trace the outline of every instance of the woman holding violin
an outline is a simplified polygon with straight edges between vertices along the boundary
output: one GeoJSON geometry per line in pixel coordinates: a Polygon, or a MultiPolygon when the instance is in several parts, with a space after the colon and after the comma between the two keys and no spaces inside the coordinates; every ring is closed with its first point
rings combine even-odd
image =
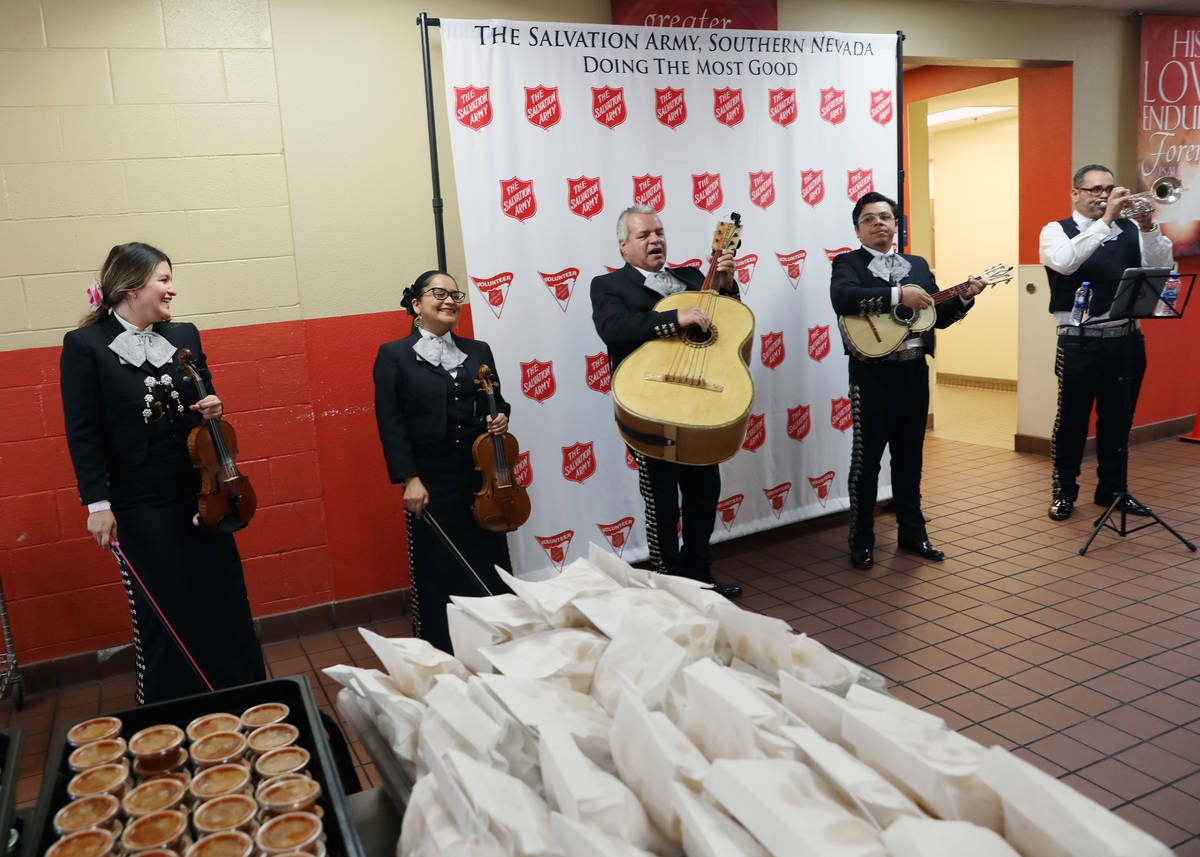
{"type": "MultiPolygon", "coordinates": [[[[176,295],[170,258],[152,246],[136,242],[114,246],[88,293],[93,310],[65,337],[59,369],[67,440],[82,503],[88,507],[87,529],[98,545],[107,550],[114,541],[208,681],[222,688],[266,678],[261,649],[252,621],[239,554],[232,535],[209,532],[197,519],[197,490],[200,480],[188,450],[189,430],[205,421],[220,419],[224,406],[215,394],[202,395],[177,358],[179,350],[190,349],[198,374],[210,390],[211,380],[195,325],[171,322],[171,302],[176,295]]],[[[207,690],[138,584],[121,568],[132,615],[138,703],[149,703],[207,690]]]]}
{"type": "Polygon", "coordinates": [[[509,592],[493,569],[495,565],[511,569],[505,534],[483,530],[474,517],[473,504],[482,479],[472,456],[472,445],[481,434],[503,435],[507,430],[510,407],[496,391],[497,416],[493,419],[481,403],[476,384],[481,365],[495,366],[490,347],[486,343],[452,334],[465,296],[451,276],[441,271],[426,271],[404,292],[402,301],[415,322],[410,336],[380,345],[374,367],[375,407],[378,428],[391,483],[403,483],[412,581],[412,611],[415,635],[447,652],[451,651],[445,608],[451,595],[478,596],[487,595],[450,549],[420,518],[429,513],[493,594],[509,592]]]}

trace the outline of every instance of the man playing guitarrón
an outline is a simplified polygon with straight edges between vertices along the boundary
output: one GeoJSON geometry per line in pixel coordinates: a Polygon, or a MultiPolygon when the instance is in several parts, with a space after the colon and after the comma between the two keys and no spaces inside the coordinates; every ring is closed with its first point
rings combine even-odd
{"type": "MultiPolygon", "coordinates": [[[[873,517],[883,447],[890,447],[893,506],[897,518],[899,547],[934,561],[944,560],[944,554],[930,545],[921,508],[920,485],[924,436],[929,402],[928,373],[925,356],[934,354],[934,332],[932,328],[922,333],[911,333],[894,351],[879,359],[862,358],[847,341],[853,429],[853,445],[849,475],[850,521],[849,540],[852,566],[864,570],[872,568],[874,540],[873,517]]],[[[895,253],[892,247],[899,215],[895,202],[880,193],[863,194],[854,207],[851,218],[862,248],[836,256],[832,263],[831,298],[834,310],[840,315],[884,313],[901,304],[916,312],[934,305],[931,295],[939,291],[926,260],[918,256],[895,253]]],[[[964,298],[951,298],[937,303],[935,328],[944,328],[962,318],[974,303],[973,299],[987,284],[974,276],[963,287],[964,298]]]]}
{"type": "MultiPolygon", "coordinates": [[[[666,268],[666,242],[663,224],[652,208],[640,204],[622,211],[617,222],[617,235],[625,267],[593,279],[590,288],[595,328],[607,347],[611,372],[643,343],[656,338],[678,336],[682,329],[696,325],[707,332],[711,320],[699,306],[657,313],[653,307],[665,296],[684,290],[699,291],[705,277],[694,267],[666,268]]],[[[639,474],[639,485],[646,507],[646,533],[651,562],[656,571],[705,581],[725,597],[736,598],[742,593],[739,585],[715,582],[711,576],[711,540],[720,493],[719,465],[690,465],[654,459],[633,451],[639,474]],[[676,535],[682,497],[682,551],[676,535]]],[[[718,258],[716,284],[722,294],[737,297],[732,251],[727,251],[718,258]]]]}

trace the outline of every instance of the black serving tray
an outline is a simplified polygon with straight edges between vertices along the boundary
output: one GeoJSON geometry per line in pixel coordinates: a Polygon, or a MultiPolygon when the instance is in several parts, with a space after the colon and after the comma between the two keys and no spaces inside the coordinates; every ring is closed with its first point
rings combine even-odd
{"type": "Polygon", "coordinates": [[[0,731],[0,854],[6,853],[10,830],[13,826],[17,784],[19,776],[24,733],[22,729],[14,727],[10,729],[0,731]]]}
{"type": "MultiPolygon", "coordinates": [[[[123,725],[120,735],[127,740],[140,729],[160,723],[172,723],[183,728],[193,719],[204,714],[223,711],[237,715],[251,706],[267,702],[281,702],[289,705],[290,713],[286,721],[300,729],[297,744],[310,751],[309,773],[321,785],[326,845],[330,857],[365,857],[361,842],[352,821],[343,786],[306,676],[298,675],[269,680],[119,711],[102,713],[120,718],[123,725]]],[[[88,717],[63,725],[50,747],[38,801],[32,820],[25,833],[21,857],[40,857],[56,839],[52,821],[54,814],[70,800],[65,787],[73,775],[67,763],[70,748],[66,740],[67,730],[88,717]]]]}

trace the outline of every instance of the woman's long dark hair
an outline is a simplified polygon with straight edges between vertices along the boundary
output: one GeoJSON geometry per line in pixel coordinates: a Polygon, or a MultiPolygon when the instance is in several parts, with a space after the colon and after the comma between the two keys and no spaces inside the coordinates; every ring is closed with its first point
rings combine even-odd
{"type": "Polygon", "coordinates": [[[99,278],[101,294],[101,303],[99,307],[86,315],[79,322],[79,327],[95,324],[103,320],[113,308],[121,302],[126,294],[144,285],[161,262],[171,265],[171,261],[167,255],[153,246],[138,241],[114,246],[110,251],[100,271],[99,278]]]}

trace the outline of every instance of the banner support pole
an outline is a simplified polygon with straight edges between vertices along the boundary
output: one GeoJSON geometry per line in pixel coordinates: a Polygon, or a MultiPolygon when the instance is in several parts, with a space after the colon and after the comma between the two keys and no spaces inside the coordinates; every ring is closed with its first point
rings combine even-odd
{"type": "Polygon", "coordinates": [[[415,20],[420,29],[425,90],[432,185],[432,206],[435,234],[438,269],[445,272],[447,264],[445,242],[443,208],[443,200],[441,196],[432,83],[428,31],[428,26],[440,26],[440,19],[430,18],[422,11],[415,20]]]}
{"type": "Polygon", "coordinates": [[[897,30],[896,71],[896,82],[897,150],[897,202],[900,212],[898,242],[898,252],[904,252],[908,242],[907,216],[905,214],[905,200],[904,183],[905,179],[904,160],[904,111],[903,88],[903,44],[905,36],[902,30],[897,30]]]}

